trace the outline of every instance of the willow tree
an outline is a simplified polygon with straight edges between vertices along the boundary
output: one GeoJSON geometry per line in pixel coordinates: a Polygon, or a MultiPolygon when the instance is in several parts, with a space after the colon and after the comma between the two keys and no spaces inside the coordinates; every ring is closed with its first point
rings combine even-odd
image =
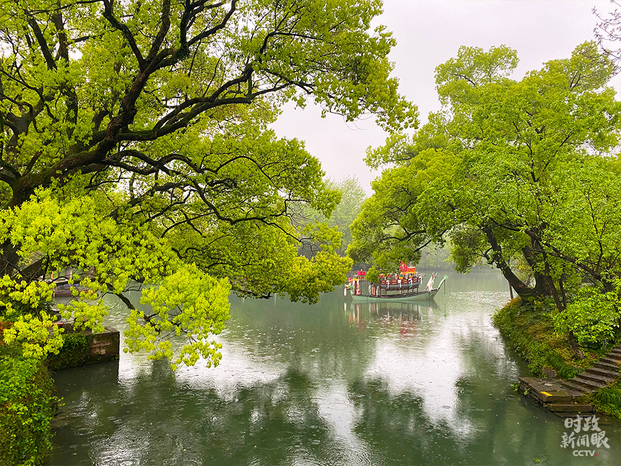
{"type": "MultiPolygon", "coordinates": [[[[591,42],[576,48],[571,58],[551,61],[519,80],[509,78],[518,63],[516,52],[506,47],[495,47],[486,52],[477,48],[461,47],[457,57],[436,68],[437,90],[444,107],[442,112],[430,116],[429,122],[410,138],[403,135],[392,136],[385,146],[370,153],[367,159],[371,165],[390,164],[374,186],[375,193],[363,207],[362,213],[352,227],[355,239],[349,253],[355,258],[372,257],[381,265],[394,265],[399,258],[415,259],[421,248],[432,242],[450,241],[453,258],[461,271],[467,270],[478,260],[483,259],[498,268],[520,296],[540,301],[549,298],[563,314],[585,282],[600,292],[614,293],[621,277],[621,263],[619,259],[621,216],[613,192],[621,188],[618,157],[613,153],[618,141],[620,105],[613,90],[605,86],[613,71],[612,63],[591,42]],[[530,281],[517,271],[518,265],[529,272],[530,281]]],[[[606,318],[609,331],[618,318],[610,312],[606,318]]],[[[563,328],[570,332],[584,320],[574,318],[574,323],[563,328]]]]}
{"type": "Polygon", "coordinates": [[[96,300],[106,293],[117,293],[131,308],[130,348],[154,350],[157,356],[173,356],[166,334],[186,334],[192,342],[181,350],[178,362],[193,363],[199,354],[216,363],[219,355],[205,337],[220,331],[228,315],[227,295],[231,286],[235,292],[259,296],[290,292],[293,298],[311,300],[340,281],[350,262],[337,256],[331,242],[311,261],[296,256],[299,239],[289,217],[292,204],[305,203],[329,215],[339,196],[323,184],[321,166],[300,141],[279,139],[268,129],[283,104],[292,100],[302,107],[308,100],[351,121],[368,112],[375,115],[379,124],[388,129],[415,123],[416,109],[399,97],[387,55],[394,41],[382,26],[371,30],[371,21],[382,11],[379,0],[246,0],[146,1],[4,0],[0,2],[0,224],[0,310],[3,320],[17,321],[8,339],[35,343],[50,320],[41,313],[53,288],[38,279],[51,271],[71,266],[91,273],[81,281],[88,288],[67,311],[97,326],[106,310],[96,300]],[[130,282],[144,284],[143,301],[152,304],[152,312],[139,312],[122,294],[130,282]]]}

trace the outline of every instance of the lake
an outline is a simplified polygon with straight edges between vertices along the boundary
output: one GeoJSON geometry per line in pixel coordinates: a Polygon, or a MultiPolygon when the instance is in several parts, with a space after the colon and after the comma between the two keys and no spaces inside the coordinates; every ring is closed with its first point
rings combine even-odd
{"type": "MultiPolygon", "coordinates": [[[[513,389],[518,377],[528,371],[504,344],[490,317],[510,299],[507,282],[497,273],[452,274],[432,303],[376,303],[352,304],[344,299],[342,289],[325,295],[317,305],[295,304],[283,299],[254,300],[231,297],[231,318],[218,340],[224,344],[220,366],[210,369],[200,365],[172,371],[165,361],[149,361],[145,355],[122,354],[118,363],[109,363],[59,371],[55,376],[58,393],[65,403],[55,421],[54,449],[49,465],[528,465],[618,464],[614,458],[621,458],[621,423],[600,421],[599,447],[578,446],[584,437],[513,389]]],[[[115,306],[107,323],[123,329],[122,313],[115,306]]]]}

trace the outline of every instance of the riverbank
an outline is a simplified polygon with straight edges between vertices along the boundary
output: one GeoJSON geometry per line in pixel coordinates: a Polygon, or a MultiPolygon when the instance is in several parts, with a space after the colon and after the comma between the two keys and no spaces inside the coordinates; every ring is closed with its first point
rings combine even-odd
{"type": "MultiPolygon", "coordinates": [[[[584,359],[578,359],[571,350],[566,338],[555,333],[551,317],[551,310],[542,305],[538,305],[521,300],[517,298],[511,301],[494,315],[493,322],[500,332],[506,343],[517,352],[519,356],[525,360],[532,376],[567,379],[571,379],[590,366],[613,346],[614,341],[599,348],[581,348],[584,354],[584,359]]],[[[618,381],[615,385],[603,389],[587,400],[601,412],[621,419],[621,385],[618,381]]]]}
{"type": "Polygon", "coordinates": [[[51,449],[51,425],[59,400],[53,396],[54,385],[50,371],[119,359],[119,332],[112,328],[98,334],[73,332],[73,326],[65,325],[67,333],[63,335],[63,346],[58,354],[50,354],[46,360],[22,357],[21,352],[4,346],[0,335],[0,466],[9,465],[34,465],[43,464],[51,449]]]}

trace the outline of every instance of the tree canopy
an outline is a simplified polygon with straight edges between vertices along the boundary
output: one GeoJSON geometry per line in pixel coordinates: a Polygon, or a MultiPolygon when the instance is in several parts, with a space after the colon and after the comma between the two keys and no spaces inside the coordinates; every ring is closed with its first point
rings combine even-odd
{"type": "Polygon", "coordinates": [[[174,357],[167,335],[186,334],[190,342],[176,357],[177,363],[193,363],[199,355],[217,364],[217,344],[206,342],[207,334],[220,332],[228,315],[228,290],[256,297],[288,292],[293,299],[312,300],[341,281],[350,261],[337,255],[332,241],[312,260],[296,256],[300,238],[290,219],[292,205],[303,203],[328,215],[337,203],[339,194],[325,185],[320,165],[299,140],[278,139],[268,127],[286,101],[311,102],[351,120],[372,112],[381,126],[390,129],[416,124],[416,109],[399,95],[387,56],[395,41],[381,25],[371,30],[371,22],[381,11],[380,0],[252,0],[144,1],[0,0],[0,203],[4,207],[0,215],[0,316],[16,323],[4,339],[47,345],[28,331],[50,325],[45,310],[54,286],[39,279],[67,266],[83,272],[76,276],[88,289],[64,312],[97,327],[105,310],[100,297],[105,293],[116,293],[131,309],[130,349],[151,349],[156,356],[174,357]],[[133,283],[143,289],[143,301],[152,304],[152,314],[141,313],[121,293],[133,283]]]}
{"type": "MultiPolygon", "coordinates": [[[[331,239],[338,240],[336,245],[340,242],[336,251],[340,255],[345,255],[347,248],[352,241],[350,226],[360,211],[361,206],[367,196],[365,191],[356,177],[349,177],[337,182],[328,179],[326,184],[329,188],[340,192],[340,201],[328,217],[321,211],[305,205],[299,205],[293,216],[293,222],[302,233],[306,231],[321,231],[320,224],[335,230],[336,236],[322,234],[319,242],[305,241],[301,246],[300,252],[307,257],[313,257],[317,249],[321,249],[321,243],[331,239]]],[[[312,240],[312,236],[307,239],[312,240]]]]}
{"type": "MultiPolygon", "coordinates": [[[[621,188],[619,159],[615,151],[618,142],[621,108],[613,90],[605,86],[613,72],[612,64],[592,42],[578,46],[570,58],[547,62],[541,70],[530,72],[519,81],[509,78],[518,63],[516,52],[503,46],[485,50],[462,46],[457,57],[436,68],[436,84],[444,110],[429,117],[429,121],[410,138],[402,134],[392,136],[383,147],[369,152],[367,160],[371,166],[389,165],[373,186],[375,194],[365,203],[352,228],[354,241],[349,251],[353,259],[372,258],[381,266],[395,266],[398,260],[415,260],[425,244],[449,242],[457,268],[465,272],[480,258],[497,267],[521,297],[538,300],[553,299],[558,311],[557,322],[565,322],[578,306],[578,291],[585,282],[600,292],[616,292],[621,275],[620,248],[621,211],[614,193],[621,188]],[[521,268],[528,272],[526,277],[517,271],[521,268]]],[[[580,324],[574,312],[570,325],[558,325],[571,334],[580,324]]],[[[609,329],[618,323],[612,313],[605,318],[609,329]]]]}

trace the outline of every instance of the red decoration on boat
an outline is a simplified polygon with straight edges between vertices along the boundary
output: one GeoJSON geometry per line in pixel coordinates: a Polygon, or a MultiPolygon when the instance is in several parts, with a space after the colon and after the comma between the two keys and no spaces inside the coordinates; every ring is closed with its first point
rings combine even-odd
{"type": "Polygon", "coordinates": [[[422,275],[417,273],[416,267],[410,267],[400,260],[399,273],[379,274],[379,283],[374,283],[370,282],[363,287],[362,284],[366,282],[366,274],[363,270],[357,271],[357,276],[353,280],[353,285],[347,286],[345,292],[347,296],[348,289],[354,301],[393,300],[399,300],[403,299],[414,300],[432,300],[444,283],[447,277],[445,276],[437,287],[434,287],[434,281],[437,275],[435,272],[431,274],[428,281],[427,286],[423,289],[422,275]]]}

